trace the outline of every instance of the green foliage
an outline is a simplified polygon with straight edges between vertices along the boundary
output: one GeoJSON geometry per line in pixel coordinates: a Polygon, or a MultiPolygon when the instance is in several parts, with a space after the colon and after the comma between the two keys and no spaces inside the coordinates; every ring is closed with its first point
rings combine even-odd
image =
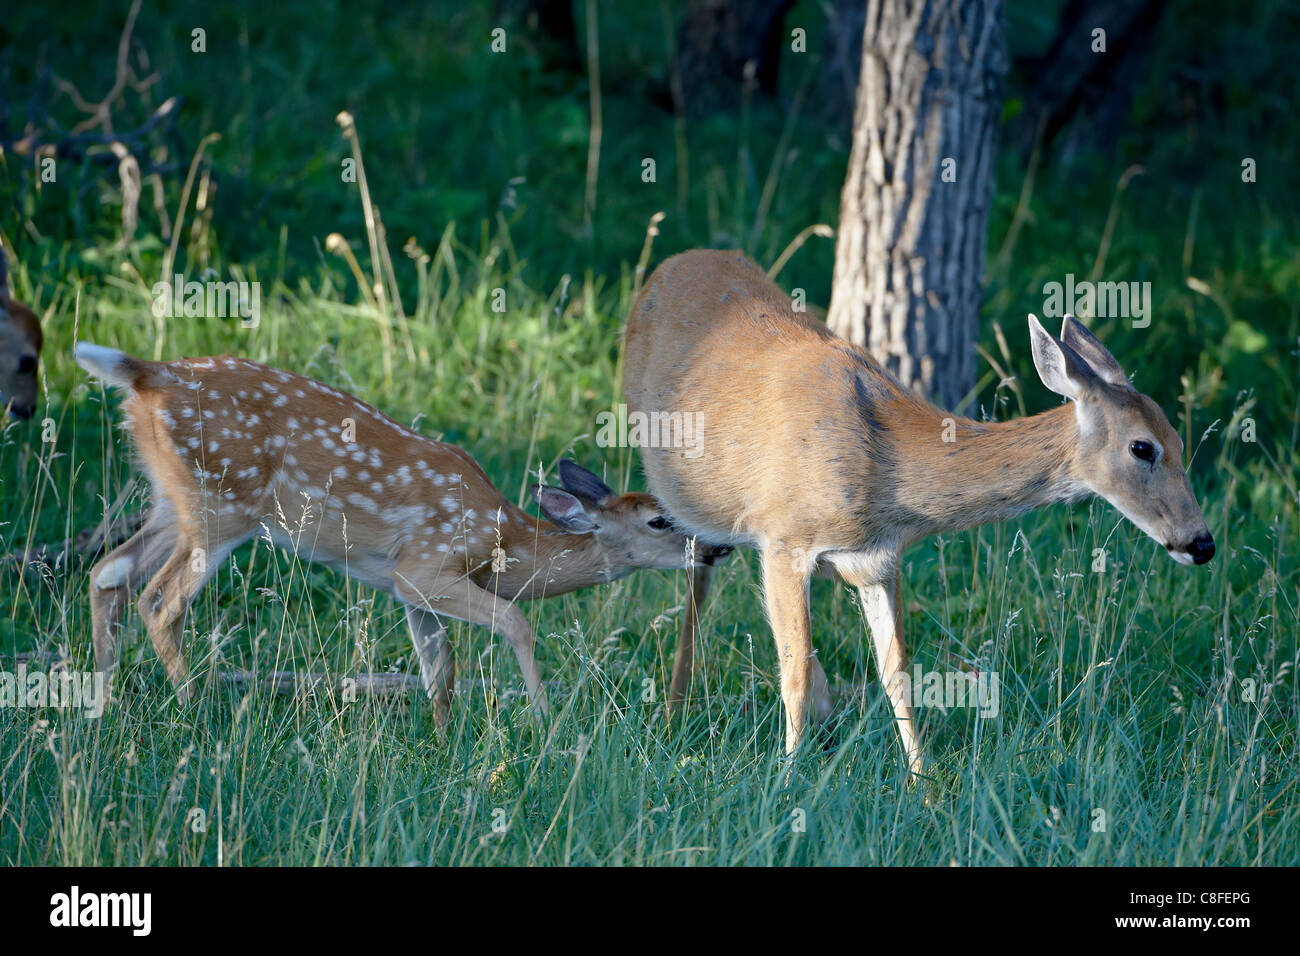
{"type": "MultiPolygon", "coordinates": [[[[481,628],[452,627],[462,683],[446,740],[436,738],[423,700],[345,703],[327,692],[291,701],[208,682],[195,704],[178,705],[137,622],[131,623],[117,704],[99,721],[68,710],[0,708],[0,862],[27,863],[1284,864],[1297,857],[1297,464],[1297,215],[1286,166],[1295,123],[1259,85],[1290,70],[1234,24],[1222,82],[1232,108],[1191,110],[1170,92],[1175,62],[1199,62],[1215,7],[1188,3],[1136,102],[1134,131],[1110,158],[1063,158],[1040,169],[1023,204],[1021,157],[1005,150],[992,217],[983,346],[1018,381],[1030,412],[1052,401],[1031,373],[1023,314],[1042,310],[1042,284],[1065,276],[1151,282],[1156,300],[1148,329],[1108,320],[1093,327],[1183,432],[1219,555],[1207,569],[1182,569],[1103,504],[1065,508],[919,545],[906,556],[907,642],[924,670],[992,669],[1003,681],[999,716],[923,708],[922,729],[935,780],[932,794],[907,788],[891,717],[879,696],[861,615],[845,589],[815,581],[813,634],[840,703],[837,718],[785,773],[775,661],[750,554],[728,561],[706,615],[695,706],[686,724],[670,728],[660,706],[685,594],[680,575],[651,573],[526,608],[558,714],[550,747],[522,704],[515,660],[481,628]],[[1258,159],[1259,182],[1241,182],[1241,157],[1258,159]],[[1116,186],[1131,163],[1145,171],[1116,186]]],[[[155,321],[148,306],[167,251],[147,184],[136,238],[123,249],[118,180],[69,163],[55,185],[36,183],[28,158],[0,158],[0,231],[16,250],[15,293],[45,313],[46,444],[39,423],[4,422],[0,438],[0,553],[59,540],[95,523],[131,478],[114,397],[91,385],[70,359],[73,334],[147,356],[232,352],[299,371],[355,393],[427,434],[463,444],[514,501],[524,501],[528,472],[570,453],[620,487],[640,486],[639,463],[629,451],[594,447],[594,415],[619,400],[618,343],[649,218],[666,211],[652,259],[695,245],[740,245],[769,264],[806,225],[835,221],[847,137],[778,102],[687,128],[682,149],[672,115],[646,105],[663,69],[678,5],[599,5],[604,132],[594,215],[586,224],[587,77],[547,72],[521,29],[504,57],[488,53],[488,7],[372,8],[344,2],[212,7],[181,1],[143,12],[136,33],[159,77],[154,97],[185,96],[162,187],[173,221],[193,151],[204,134],[222,133],[205,154],[216,189],[209,224],[194,232],[193,195],[175,267],[188,274],[208,268],[262,282],[262,321],[255,330],[221,318],[155,321]],[[405,315],[372,309],[325,237],[339,233],[370,272],[359,187],[339,177],[350,150],[334,119],[342,108],[356,116],[371,194],[384,219],[405,315]],[[194,26],[208,30],[204,60],[188,50],[194,26]],[[640,181],[644,156],[657,158],[657,183],[640,181]]],[[[259,545],[246,546],[207,588],[187,620],[193,664],[349,672],[413,667],[404,620],[390,599],[259,545]]],[[[44,62],[93,99],[109,88],[123,9],[29,5],[8,14],[0,86],[30,92],[44,62]]],[[[92,659],[85,574],[0,569],[0,659],[31,651],[67,654],[76,669],[92,659]]],[[[832,243],[810,238],[779,278],[826,302],[832,243]]],[[[982,407],[1001,418],[1018,413],[1018,396],[990,370],[981,384],[982,407]]],[[[1040,5],[1013,4],[1012,21],[1043,42],[1053,22],[1040,5]]],[[[126,96],[116,128],[138,126],[148,109],[126,96]]],[[[795,90],[811,65],[787,54],[786,85],[795,90]]],[[[1292,22],[1281,8],[1250,25],[1279,32],[1292,22]]],[[[798,5],[816,49],[817,4],[798,5]]],[[[54,100],[65,128],[78,118],[65,97],[54,100]]]]}

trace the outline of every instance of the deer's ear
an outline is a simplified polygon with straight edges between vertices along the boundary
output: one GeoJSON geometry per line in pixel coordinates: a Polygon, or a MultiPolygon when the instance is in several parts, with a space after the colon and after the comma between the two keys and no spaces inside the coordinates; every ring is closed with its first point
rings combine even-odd
{"type": "Polygon", "coordinates": [[[1032,313],[1028,318],[1030,331],[1033,361],[1043,384],[1053,392],[1077,401],[1086,399],[1099,383],[1099,378],[1075,350],[1051,336],[1032,313]]]}
{"type": "Polygon", "coordinates": [[[598,476],[570,460],[564,458],[559,464],[558,470],[562,485],[572,494],[591,503],[600,503],[615,494],[598,476]]]}
{"type": "Polygon", "coordinates": [[[1112,385],[1128,386],[1129,382],[1126,373],[1114,357],[1091,331],[1072,315],[1066,315],[1063,321],[1061,336],[1061,341],[1079,355],[1102,380],[1112,385]]]}
{"type": "Polygon", "coordinates": [[[581,501],[572,494],[557,488],[545,486],[533,485],[530,489],[544,517],[563,529],[575,533],[588,533],[595,530],[597,525],[588,515],[581,501]]]}

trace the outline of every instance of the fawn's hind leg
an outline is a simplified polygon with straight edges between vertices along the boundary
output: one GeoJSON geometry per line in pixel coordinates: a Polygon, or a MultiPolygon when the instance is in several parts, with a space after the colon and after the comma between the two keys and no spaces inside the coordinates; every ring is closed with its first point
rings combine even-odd
{"type": "Polygon", "coordinates": [[[104,673],[106,683],[110,688],[120,655],[119,640],[127,603],[161,567],[175,547],[176,531],[170,515],[161,509],[155,509],[141,528],[125,542],[101,558],[90,571],[89,591],[96,670],[104,673]]]}
{"type": "Polygon", "coordinates": [[[156,651],[181,699],[188,699],[191,695],[188,679],[188,669],[182,653],[181,640],[185,614],[196,595],[242,541],[251,535],[251,530],[234,540],[229,540],[214,547],[211,553],[194,545],[190,536],[179,533],[173,551],[145,588],[139,600],[140,612],[156,651]]]}

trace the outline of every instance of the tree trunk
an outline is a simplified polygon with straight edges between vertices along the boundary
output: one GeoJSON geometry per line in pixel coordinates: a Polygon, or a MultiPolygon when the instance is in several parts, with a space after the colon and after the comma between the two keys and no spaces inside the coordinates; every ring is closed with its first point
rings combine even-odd
{"type": "Polygon", "coordinates": [[[775,95],[778,88],[778,69],[783,39],[783,18],[795,0],[689,0],[677,36],[677,68],[680,73],[686,110],[695,116],[739,108],[746,82],[746,64],[753,63],[753,82],[765,95],[775,95]]]}
{"type": "Polygon", "coordinates": [[[498,0],[494,15],[497,22],[507,17],[517,19],[540,54],[546,69],[577,72],[584,68],[573,9],[574,0],[498,0]]]}
{"type": "Polygon", "coordinates": [[[1053,41],[1044,55],[1017,62],[1018,71],[1035,78],[1025,94],[1025,107],[1009,132],[1027,153],[1040,141],[1045,149],[1064,131],[1069,130],[1063,153],[1103,153],[1116,148],[1131,106],[1133,95],[1146,67],[1147,55],[1169,0],[1068,0],[1061,14],[1053,41]],[[1105,30],[1105,52],[1097,50],[1096,29],[1105,30]]]}
{"type": "Polygon", "coordinates": [[[1001,0],[870,0],[867,8],[851,154],[841,202],[833,287],[827,323],[838,334],[865,348],[906,385],[954,410],[975,385],[975,346],[982,293],[986,230],[994,180],[995,130],[1000,117],[1001,81],[1006,69],[1001,0]]]}

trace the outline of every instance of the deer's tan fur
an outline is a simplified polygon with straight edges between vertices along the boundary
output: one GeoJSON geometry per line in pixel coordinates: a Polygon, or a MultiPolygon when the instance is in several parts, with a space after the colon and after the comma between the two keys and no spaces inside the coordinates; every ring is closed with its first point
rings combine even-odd
{"type": "Polygon", "coordinates": [[[11,298],[9,294],[4,254],[0,252],[0,414],[7,410],[17,418],[26,419],[34,414],[39,393],[38,362],[43,340],[41,325],[38,315],[27,306],[11,298]]]}
{"type": "Polygon", "coordinates": [[[551,596],[620,577],[637,568],[677,568],[715,559],[719,549],[699,549],[668,525],[656,500],[645,494],[616,495],[592,474],[565,461],[560,474],[568,490],[534,486],[533,493],[548,520],[535,519],[505,499],[470,455],[454,445],[429,440],[342,391],[288,372],[230,356],[155,363],[82,342],[76,360],[100,379],[130,390],[123,407],[139,462],[151,481],[155,506],[141,532],[102,559],[91,572],[90,592],[97,668],[111,674],[118,660],[118,633],[127,600],[143,587],[139,608],[153,643],[174,684],[185,693],[189,677],[180,642],[184,613],[203,585],[239,545],[260,533],[305,559],[335,568],[403,602],[439,724],[446,718],[454,668],[441,617],[486,625],[510,642],[518,658],[531,701],[542,714],[548,705],[534,658],[532,630],[514,602],[551,596]]]}
{"type": "Polygon", "coordinates": [[[641,450],[650,487],[680,528],[706,541],[754,546],[761,552],[763,592],[778,648],[788,750],[793,751],[803,736],[811,697],[820,717],[831,709],[825,677],[815,656],[809,624],[808,583],[814,570],[833,574],[857,589],[872,635],[880,677],[890,697],[912,773],[923,769],[910,702],[897,679],[906,664],[899,604],[900,553],[925,535],[1015,517],[1044,504],[1100,493],[1184,563],[1207,561],[1214,548],[1181,463],[1182,443],[1156,404],[1133,390],[1115,360],[1083,326],[1068,316],[1059,342],[1030,319],[1036,365],[1046,385],[1075,401],[1032,417],[999,423],[977,422],[945,412],[907,390],[865,354],[804,313],[756,265],[739,253],[696,250],[667,259],[650,277],[630,314],[625,341],[625,390],[630,412],[694,413],[703,451],[691,456],[666,446],[641,450]],[[1160,456],[1151,464],[1134,459],[1131,441],[1153,442],[1160,456]]]}

